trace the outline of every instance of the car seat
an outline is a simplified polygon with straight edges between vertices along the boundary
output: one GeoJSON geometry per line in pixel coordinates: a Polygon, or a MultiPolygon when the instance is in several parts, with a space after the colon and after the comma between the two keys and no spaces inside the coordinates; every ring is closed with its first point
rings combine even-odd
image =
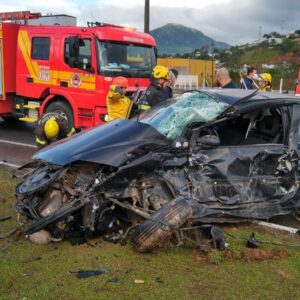
{"type": "Polygon", "coordinates": [[[243,144],[255,144],[274,143],[278,143],[280,140],[282,136],[281,129],[282,127],[280,118],[274,116],[268,115],[269,116],[265,116],[261,119],[256,121],[255,126],[249,133],[248,137],[241,143],[243,144]]]}

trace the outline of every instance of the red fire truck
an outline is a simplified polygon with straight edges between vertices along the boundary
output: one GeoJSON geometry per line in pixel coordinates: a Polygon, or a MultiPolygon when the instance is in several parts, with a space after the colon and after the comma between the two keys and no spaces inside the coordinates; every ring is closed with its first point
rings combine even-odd
{"type": "Polygon", "coordinates": [[[0,14],[0,117],[14,116],[23,121],[35,122],[40,115],[46,112],[61,111],[66,115],[70,123],[74,124],[75,128],[89,128],[102,123],[107,112],[105,99],[113,78],[117,76],[126,76],[129,81],[128,93],[133,94],[137,89],[144,90],[148,86],[152,68],[156,65],[156,42],[149,34],[142,33],[130,28],[102,23],[88,23],[88,27],[68,26],[50,26],[19,24],[4,21],[10,20],[35,18],[40,15],[26,12],[0,14]]]}

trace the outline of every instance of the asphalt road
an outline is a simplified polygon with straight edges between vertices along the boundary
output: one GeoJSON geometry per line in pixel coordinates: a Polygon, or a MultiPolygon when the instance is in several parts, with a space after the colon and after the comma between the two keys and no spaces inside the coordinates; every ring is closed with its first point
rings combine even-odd
{"type": "MultiPolygon", "coordinates": [[[[0,165],[2,164],[7,165],[14,168],[18,167],[31,161],[31,157],[37,150],[34,139],[34,125],[26,123],[19,121],[2,121],[0,117],[0,165]]],[[[270,220],[270,222],[286,226],[289,226],[300,229],[300,222],[295,217],[291,215],[292,216],[279,216],[270,220]]]]}
{"type": "Polygon", "coordinates": [[[34,125],[15,120],[9,121],[3,121],[0,117],[0,164],[5,164],[12,167],[16,166],[20,166],[30,161],[32,156],[37,150],[34,139],[34,125]]]}

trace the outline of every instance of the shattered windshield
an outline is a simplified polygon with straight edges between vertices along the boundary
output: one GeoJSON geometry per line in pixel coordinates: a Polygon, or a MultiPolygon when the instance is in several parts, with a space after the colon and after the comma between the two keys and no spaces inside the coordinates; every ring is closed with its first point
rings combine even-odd
{"type": "Polygon", "coordinates": [[[214,120],[229,104],[222,102],[218,102],[208,95],[201,92],[196,91],[185,93],[177,98],[168,100],[146,112],[139,121],[150,125],[162,134],[168,138],[175,140],[180,137],[184,129],[190,124],[197,122],[206,122],[214,120]]]}
{"type": "Polygon", "coordinates": [[[154,47],[150,46],[142,45],[129,44],[110,41],[102,41],[98,40],[97,42],[98,58],[99,56],[98,63],[99,69],[101,74],[108,76],[142,77],[149,78],[151,77],[151,72],[156,62],[154,47]]]}

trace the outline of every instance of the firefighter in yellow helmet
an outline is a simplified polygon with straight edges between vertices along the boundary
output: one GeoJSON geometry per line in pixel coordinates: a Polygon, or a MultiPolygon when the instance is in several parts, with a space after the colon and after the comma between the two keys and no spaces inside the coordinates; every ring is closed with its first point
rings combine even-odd
{"type": "Polygon", "coordinates": [[[106,100],[107,107],[108,113],[108,121],[110,121],[119,118],[124,119],[129,118],[129,117],[133,103],[132,102],[129,98],[125,96],[126,90],[128,86],[128,82],[127,78],[119,76],[114,79],[113,83],[110,87],[110,89],[107,95],[106,100]]]}
{"type": "Polygon", "coordinates": [[[42,148],[50,144],[50,143],[72,135],[76,132],[74,128],[70,127],[67,119],[64,114],[57,112],[51,112],[43,115],[39,118],[35,132],[36,143],[38,148],[42,148]]]}
{"type": "Polygon", "coordinates": [[[261,78],[260,89],[262,91],[272,91],[272,78],[271,74],[267,73],[263,73],[258,76],[261,78]]]}
{"type": "Polygon", "coordinates": [[[143,110],[145,110],[167,99],[169,97],[165,94],[164,90],[167,86],[171,80],[170,72],[168,68],[161,66],[157,65],[157,66],[153,68],[151,82],[149,86],[143,93],[139,99],[138,104],[139,102],[139,107],[143,110]]]}

